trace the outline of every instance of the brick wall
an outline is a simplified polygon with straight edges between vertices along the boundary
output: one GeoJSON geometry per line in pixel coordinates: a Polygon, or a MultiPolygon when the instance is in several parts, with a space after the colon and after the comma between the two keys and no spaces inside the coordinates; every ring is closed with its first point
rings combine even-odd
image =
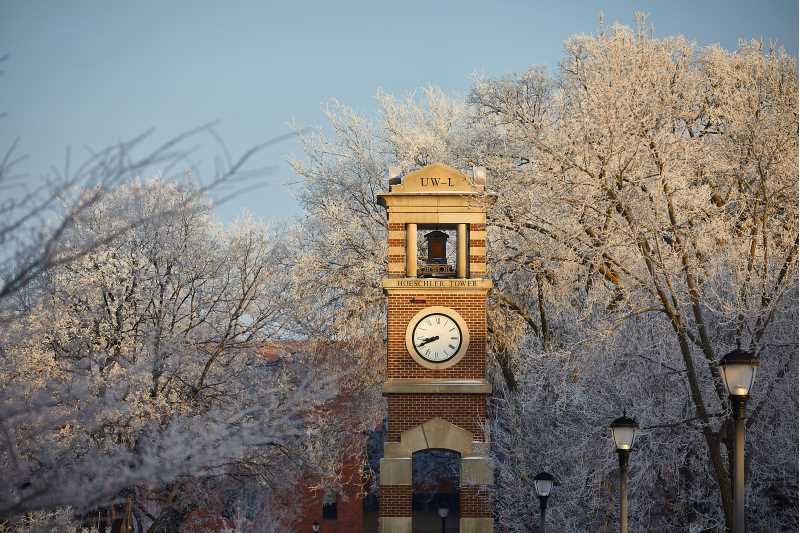
{"type": "Polygon", "coordinates": [[[484,441],[482,424],[486,416],[486,406],[485,395],[481,394],[387,394],[388,408],[388,422],[387,441],[396,442],[400,440],[400,433],[424,423],[432,418],[439,417],[468,431],[472,432],[475,440],[484,441]]]}
{"type": "Polygon", "coordinates": [[[480,486],[462,486],[460,489],[460,517],[491,517],[490,506],[490,496],[486,487],[480,486]]]}
{"type": "MultiPolygon", "coordinates": [[[[281,493],[273,504],[273,508],[291,510],[293,516],[286,531],[311,532],[312,523],[317,520],[322,526],[321,533],[350,533],[364,530],[363,494],[366,480],[363,475],[363,463],[366,452],[363,437],[357,434],[346,435],[348,441],[344,444],[346,453],[338,457],[341,462],[340,478],[341,482],[339,496],[337,500],[337,520],[323,519],[323,509],[324,491],[313,489],[325,482],[311,472],[304,476],[297,485],[281,493]]],[[[342,393],[327,402],[326,410],[345,424],[359,416],[359,411],[362,407],[361,399],[346,393],[342,393]]],[[[318,348],[324,355],[324,348],[318,348]]]]}
{"type": "Polygon", "coordinates": [[[407,517],[412,516],[412,487],[409,485],[404,486],[388,485],[383,485],[381,489],[379,505],[379,510],[380,516],[391,517],[407,517]]]}
{"type": "Polygon", "coordinates": [[[482,379],[485,375],[485,354],[486,332],[485,295],[480,294],[458,293],[435,294],[421,293],[419,294],[391,294],[388,299],[387,321],[388,327],[388,352],[387,369],[389,378],[451,378],[482,379]],[[459,363],[449,369],[435,370],[425,368],[415,362],[408,353],[405,344],[405,335],[408,324],[415,314],[424,308],[437,305],[449,307],[457,311],[466,321],[470,337],[470,344],[466,353],[459,363]],[[423,300],[415,303],[413,299],[423,300]]]}
{"type": "Polygon", "coordinates": [[[345,497],[339,497],[337,501],[338,513],[337,520],[326,520],[322,518],[323,500],[323,491],[314,492],[298,486],[296,491],[292,494],[290,499],[285,505],[284,509],[292,509],[292,505],[299,504],[296,518],[292,523],[290,531],[305,532],[312,532],[312,522],[317,521],[322,525],[321,531],[328,533],[351,533],[357,531],[363,531],[364,518],[363,513],[363,499],[361,493],[364,487],[353,488],[347,487],[345,497]]]}

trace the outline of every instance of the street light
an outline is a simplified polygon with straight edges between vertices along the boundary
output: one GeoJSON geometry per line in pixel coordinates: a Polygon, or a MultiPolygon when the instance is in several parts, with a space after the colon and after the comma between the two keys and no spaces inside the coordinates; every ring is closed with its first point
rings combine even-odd
{"type": "Polygon", "coordinates": [[[759,362],[755,354],[737,349],[725,355],[720,361],[720,365],[723,381],[728,392],[735,421],[734,493],[734,533],[744,533],[744,446],[746,405],[759,362]]]}
{"type": "Polygon", "coordinates": [[[546,517],[547,499],[550,494],[554,484],[554,477],[550,474],[546,472],[541,472],[534,477],[534,486],[540,501],[540,532],[545,533],[546,531],[546,517]]]}
{"type": "Polygon", "coordinates": [[[628,479],[628,461],[630,452],[634,444],[637,430],[639,426],[635,420],[624,415],[616,419],[612,422],[610,426],[617,450],[619,459],[620,477],[620,533],[628,533],[628,492],[627,487],[628,479]]]}
{"type": "Polygon", "coordinates": [[[443,506],[439,507],[437,511],[438,515],[441,519],[442,523],[442,530],[441,528],[442,533],[446,533],[446,519],[449,513],[449,509],[446,507],[443,506]]]}
{"type": "Polygon", "coordinates": [[[312,531],[315,533],[319,532],[320,530],[320,526],[319,522],[315,521],[312,525],[312,531]]]}

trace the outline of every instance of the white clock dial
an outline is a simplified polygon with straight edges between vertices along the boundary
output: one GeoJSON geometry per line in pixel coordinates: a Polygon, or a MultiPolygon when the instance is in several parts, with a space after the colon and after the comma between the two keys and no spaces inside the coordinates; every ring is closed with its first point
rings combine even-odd
{"type": "Polygon", "coordinates": [[[418,320],[412,331],[412,340],[414,349],[419,356],[430,362],[440,363],[450,360],[459,352],[463,340],[461,328],[453,318],[443,313],[432,313],[418,320]]]}

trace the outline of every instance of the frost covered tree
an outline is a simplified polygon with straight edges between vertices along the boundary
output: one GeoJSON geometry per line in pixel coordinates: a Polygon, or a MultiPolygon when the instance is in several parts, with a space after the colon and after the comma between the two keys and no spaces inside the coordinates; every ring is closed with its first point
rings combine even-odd
{"type": "MultiPolygon", "coordinates": [[[[122,513],[140,530],[148,522],[153,532],[174,526],[199,506],[206,506],[234,483],[253,483],[266,494],[291,482],[308,459],[319,471],[331,464],[330,450],[319,443],[337,432],[320,403],[329,395],[330,379],[317,379],[305,353],[281,353],[279,359],[263,357],[261,342],[284,335],[281,260],[286,255],[276,234],[247,217],[230,228],[222,228],[209,213],[212,206],[242,191],[265,172],[252,167],[253,156],[280,137],[233,157],[210,123],[156,144],[149,133],[94,151],[81,161],[68,151],[64,163],[41,176],[27,175],[19,138],[0,155],[0,368],[0,531],[72,530],[75,518],[90,512],[95,521],[122,513]],[[220,147],[209,174],[192,160],[205,135],[220,147]],[[181,168],[189,179],[141,182],[139,175],[174,175],[181,168]]],[[[277,513],[267,509],[263,522],[275,521],[277,513]]]]}
{"type": "Polygon", "coordinates": [[[119,185],[78,214],[61,236],[59,252],[71,260],[54,263],[28,293],[29,306],[15,309],[2,333],[3,358],[0,367],[0,421],[5,432],[0,456],[5,474],[0,481],[0,517],[11,518],[30,511],[71,507],[78,513],[99,508],[115,500],[129,501],[138,525],[150,522],[151,532],[172,530],[225,486],[214,480],[251,480],[267,494],[277,488],[291,486],[305,464],[324,465],[327,448],[319,443],[337,431],[323,404],[333,386],[329,377],[317,375],[301,352],[265,359],[262,348],[269,341],[281,338],[285,330],[284,269],[285,248],[276,234],[247,216],[224,228],[212,218],[210,201],[197,188],[154,179],[119,185]]]}
{"type": "MultiPolygon", "coordinates": [[[[568,41],[558,77],[552,80],[536,70],[516,79],[479,82],[471,96],[481,118],[500,128],[508,151],[493,158],[504,177],[493,218],[497,274],[507,278],[499,284],[539,311],[537,323],[543,358],[550,350],[567,348],[569,356],[583,359],[569,379],[578,387],[603,364],[620,365],[590,397],[597,401],[594,426],[599,427],[628,405],[649,428],[642,437],[638,522],[643,526],[671,529],[688,525],[701,529],[731,522],[730,460],[732,443],[730,412],[717,361],[729,350],[739,346],[757,353],[763,361],[748,423],[751,427],[750,500],[754,508],[782,511],[798,489],[789,472],[796,471],[797,417],[782,415],[784,402],[794,402],[797,365],[797,73],[795,61],[780,50],[767,50],[758,42],[743,42],[734,54],[715,47],[700,50],[682,38],[654,39],[643,25],[635,30],[617,26],[596,36],[578,36],[568,41]],[[759,465],[759,447],[788,450],[759,465]],[[664,447],[685,453],[669,460],[659,458],[664,447]],[[659,514],[667,497],[672,512],[659,514]],[[759,431],[770,431],[770,438],[759,438],[759,431]],[[643,496],[665,491],[659,499],[643,496]]],[[[796,512],[753,518],[767,529],[792,526],[796,512]]],[[[540,392],[536,402],[544,407],[557,397],[545,395],[547,381],[528,386],[540,392]]]]}
{"type": "Polygon", "coordinates": [[[607,424],[625,409],[644,426],[633,460],[632,515],[634,527],[656,531],[725,529],[731,523],[730,411],[716,362],[730,349],[741,347],[758,353],[762,362],[749,416],[748,485],[751,526],[760,530],[790,530],[797,525],[797,62],[782,51],[744,40],[734,53],[716,47],[700,48],[683,38],[656,39],[643,22],[635,29],[617,26],[567,40],[560,68],[553,76],[538,67],[513,78],[477,80],[466,103],[450,98],[434,89],[402,101],[379,92],[380,117],[374,123],[339,105],[327,113],[334,133],[307,138],[307,159],[295,167],[306,181],[302,195],[311,225],[321,220],[304,252],[310,267],[297,275],[312,287],[323,288],[325,316],[334,318],[324,333],[366,340],[364,375],[378,382],[375,353],[385,323],[379,281],[385,265],[385,219],[375,206],[375,195],[386,188],[386,168],[398,164],[404,173],[437,160],[467,171],[473,164],[487,167],[498,200],[490,213],[489,243],[494,287],[489,299],[490,339],[496,372],[497,520],[515,531],[524,531],[535,515],[532,478],[539,470],[549,470],[561,479],[561,490],[552,500],[553,516],[562,531],[611,530],[615,524],[616,464],[607,424]]]}
{"type": "MultiPolygon", "coordinates": [[[[213,129],[213,124],[207,124],[170,138],[148,150],[143,146],[153,141],[151,132],[98,149],[89,150],[89,156],[76,162],[71,151],[67,150],[63,166],[54,167],[42,176],[30,176],[23,167],[27,156],[21,152],[19,137],[0,153],[0,189],[3,193],[0,203],[0,242],[6,251],[0,259],[0,302],[7,302],[14,298],[25,298],[25,291],[35,285],[40,277],[53,268],[79,258],[103,242],[85,242],[83,248],[66,250],[62,245],[62,239],[79,217],[117,187],[139,176],[167,173],[174,167],[184,168],[198,186],[197,194],[217,193],[221,202],[243,189],[247,181],[261,174],[250,165],[253,156],[265,147],[285,137],[280,137],[249,149],[235,160],[213,129]],[[202,134],[211,136],[219,144],[224,155],[216,158],[213,172],[203,180],[190,160],[193,150],[187,144],[198,142],[202,134]]],[[[128,224],[132,227],[144,221],[129,219],[128,224]]],[[[120,236],[129,227],[116,227],[120,236]]],[[[111,239],[118,234],[103,234],[105,240],[111,239]]]]}

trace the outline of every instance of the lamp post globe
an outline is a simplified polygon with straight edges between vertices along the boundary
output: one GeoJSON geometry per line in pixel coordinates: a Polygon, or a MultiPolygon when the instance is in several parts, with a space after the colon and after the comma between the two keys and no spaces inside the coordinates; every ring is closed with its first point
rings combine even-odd
{"type": "Polygon", "coordinates": [[[636,433],[639,427],[637,422],[633,419],[623,415],[612,422],[610,426],[617,450],[631,450],[635,442],[636,433]]]}
{"type": "Polygon", "coordinates": [[[734,508],[733,533],[744,533],[744,487],[745,483],[744,474],[744,453],[746,404],[755,379],[759,361],[755,354],[740,349],[736,349],[723,356],[719,363],[723,382],[729,394],[735,425],[734,466],[734,508]]]}
{"type": "Polygon", "coordinates": [[[441,532],[445,533],[446,529],[446,519],[449,513],[449,509],[447,507],[441,506],[437,509],[438,516],[441,518],[442,527],[441,532]]]}
{"type": "Polygon", "coordinates": [[[320,530],[320,526],[319,522],[315,521],[312,525],[312,531],[315,533],[319,532],[320,530]]]}
{"type": "Polygon", "coordinates": [[[756,374],[757,369],[759,365],[759,359],[752,353],[737,349],[723,356],[719,363],[724,384],[730,396],[741,397],[745,397],[749,396],[756,374]]]}
{"type": "Polygon", "coordinates": [[[540,502],[540,532],[545,533],[546,531],[546,519],[547,501],[555,482],[554,476],[546,472],[541,472],[534,477],[534,487],[539,498],[540,502]]]}
{"type": "Polygon", "coordinates": [[[546,472],[541,472],[534,477],[534,486],[538,496],[541,497],[548,497],[553,487],[555,479],[552,475],[546,472]]]}
{"type": "Polygon", "coordinates": [[[639,427],[635,419],[627,417],[623,412],[623,416],[616,419],[610,424],[612,434],[618,454],[620,475],[620,533],[628,533],[628,524],[629,520],[628,513],[628,465],[629,455],[634,445],[637,432],[639,427]]]}

